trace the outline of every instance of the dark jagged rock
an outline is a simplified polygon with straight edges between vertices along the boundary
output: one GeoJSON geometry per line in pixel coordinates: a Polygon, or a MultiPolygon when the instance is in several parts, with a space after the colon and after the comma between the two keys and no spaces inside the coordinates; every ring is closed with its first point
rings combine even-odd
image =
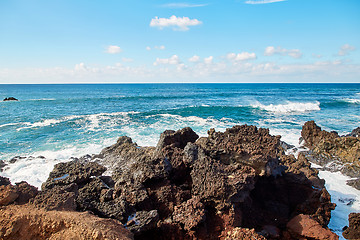
{"type": "Polygon", "coordinates": [[[25,204],[31,199],[35,197],[38,193],[38,191],[36,187],[32,186],[25,182],[21,182],[16,184],[15,186],[11,184],[8,178],[5,178],[0,176],[0,206],[5,206],[13,203],[18,204],[20,205],[25,204]]]}
{"type": "Polygon", "coordinates": [[[5,97],[7,98],[3,99],[3,101],[17,101],[19,100],[13,97],[5,97]]]}
{"type": "Polygon", "coordinates": [[[349,134],[345,136],[349,137],[360,137],[360,127],[355,128],[357,129],[351,130],[353,131],[349,134]]]}
{"type": "Polygon", "coordinates": [[[81,184],[86,183],[91,177],[96,176],[100,176],[107,169],[101,165],[94,162],[89,162],[85,164],[82,164],[77,161],[72,161],[70,162],[55,164],[54,169],[50,174],[46,182],[42,184],[42,189],[49,189],[57,185],[68,185],[72,183],[81,184]]]}
{"type": "Polygon", "coordinates": [[[345,238],[351,240],[355,240],[360,239],[360,213],[350,213],[349,216],[349,226],[347,227],[345,227],[345,229],[343,232],[344,239],[345,238]]]}
{"type": "Polygon", "coordinates": [[[7,165],[3,160],[0,160],[0,172],[2,172],[4,167],[7,165]]]}
{"type": "MultiPolygon", "coordinates": [[[[360,138],[357,134],[358,130],[355,129],[350,136],[339,137],[337,133],[324,131],[312,121],[309,121],[304,124],[301,135],[305,141],[305,145],[311,150],[305,153],[307,158],[311,161],[319,165],[323,166],[325,170],[332,171],[341,171],[342,173],[351,177],[360,178],[360,138]]],[[[354,188],[358,186],[357,184],[353,184],[354,188]]]]}
{"type": "Polygon", "coordinates": [[[334,206],[330,201],[330,196],[324,187],[324,181],[319,179],[317,170],[312,170],[306,156],[300,154],[298,159],[291,155],[284,155],[284,145],[280,141],[280,136],[270,136],[270,130],[244,125],[228,129],[224,132],[216,132],[213,128],[208,132],[210,136],[201,138],[188,127],[177,131],[165,131],[160,137],[157,147],[140,147],[128,137],[120,137],[115,144],[102,150],[98,155],[84,157],[65,163],[57,164],[37,196],[31,200],[32,204],[49,210],[90,211],[98,216],[120,220],[126,227],[134,233],[137,239],[265,239],[259,233],[273,239],[295,239],[299,236],[288,229],[287,224],[292,218],[300,214],[309,215],[321,228],[326,226],[330,218],[330,213],[334,206]],[[113,176],[101,176],[105,170],[99,163],[104,164],[113,176]]]}

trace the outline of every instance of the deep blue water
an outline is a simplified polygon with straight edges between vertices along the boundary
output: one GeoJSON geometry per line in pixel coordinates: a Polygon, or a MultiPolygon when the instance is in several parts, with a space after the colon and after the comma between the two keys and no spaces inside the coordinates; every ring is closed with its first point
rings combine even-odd
{"type": "Polygon", "coordinates": [[[252,124],[262,127],[269,127],[274,134],[282,134],[284,139],[293,143],[297,142],[302,124],[309,120],[314,120],[326,129],[345,133],[360,125],[360,84],[93,84],[86,85],[0,85],[0,99],[11,96],[18,98],[20,102],[0,102],[0,159],[7,160],[17,155],[32,155],[46,152],[54,157],[62,158],[99,150],[121,135],[128,135],[141,145],[156,145],[159,134],[166,129],[178,129],[189,125],[201,135],[205,135],[207,130],[212,127],[218,130],[222,130],[235,124],[252,124]],[[56,154],[56,152],[69,150],[67,154],[56,154]]]}

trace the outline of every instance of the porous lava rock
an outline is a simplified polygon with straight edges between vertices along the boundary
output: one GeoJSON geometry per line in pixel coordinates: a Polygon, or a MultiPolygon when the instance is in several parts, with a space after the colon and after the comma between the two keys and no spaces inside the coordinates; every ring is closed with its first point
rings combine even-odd
{"type": "Polygon", "coordinates": [[[324,167],[325,170],[334,171],[340,171],[344,174],[356,179],[348,183],[352,186],[360,190],[360,184],[358,183],[360,176],[360,138],[358,134],[359,128],[355,129],[350,135],[340,137],[337,133],[324,131],[313,121],[309,121],[304,124],[301,134],[304,141],[304,145],[310,149],[305,153],[308,159],[313,162],[324,167]]]}
{"type": "Polygon", "coordinates": [[[115,144],[102,150],[99,154],[76,159],[66,163],[57,164],[47,180],[42,186],[42,191],[30,200],[31,204],[47,210],[91,212],[99,217],[116,219],[132,232],[136,240],[151,239],[266,239],[297,239],[300,235],[289,228],[289,221],[300,214],[308,215],[323,231],[330,232],[326,227],[330,219],[330,212],[336,206],[330,202],[330,196],[324,186],[324,181],[318,178],[318,171],[311,169],[307,155],[299,155],[298,160],[292,155],[286,155],[279,136],[270,135],[269,130],[246,125],[232,127],[223,132],[216,132],[214,128],[208,131],[208,136],[200,138],[190,127],[176,131],[168,130],[161,134],[159,142],[156,147],[141,147],[125,136],[119,138],[115,144]],[[112,176],[103,176],[104,172],[112,176]]]}
{"type": "Polygon", "coordinates": [[[344,238],[351,240],[356,240],[360,239],[360,213],[350,213],[349,216],[349,226],[344,230],[342,236],[343,234],[344,238]]]}

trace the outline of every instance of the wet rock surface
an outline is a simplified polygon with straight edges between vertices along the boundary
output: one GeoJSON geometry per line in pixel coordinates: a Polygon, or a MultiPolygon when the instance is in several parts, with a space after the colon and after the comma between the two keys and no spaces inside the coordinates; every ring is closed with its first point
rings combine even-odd
{"type": "Polygon", "coordinates": [[[360,176],[360,145],[359,128],[353,130],[351,134],[340,137],[336,132],[327,132],[316,125],[314,121],[309,121],[304,124],[301,134],[305,142],[305,146],[311,149],[305,153],[309,160],[321,166],[326,170],[336,172],[334,171],[339,171],[344,174],[357,179],[350,181],[350,185],[360,190],[359,180],[360,176]]]}
{"type": "MultiPolygon", "coordinates": [[[[293,155],[285,155],[284,145],[280,140],[280,136],[270,136],[270,130],[245,125],[232,127],[223,132],[217,132],[212,128],[208,133],[208,137],[200,138],[190,127],[175,131],[168,130],[161,134],[157,147],[140,147],[128,137],[120,137],[115,144],[102,150],[99,154],[76,159],[66,163],[57,164],[39,193],[30,199],[29,205],[38,207],[46,211],[90,211],[98,217],[115,219],[133,233],[135,239],[297,239],[301,236],[307,238],[304,234],[292,230],[288,224],[295,217],[303,214],[309,217],[319,228],[329,234],[332,232],[326,228],[335,205],[331,203],[330,196],[324,187],[324,181],[318,178],[318,170],[311,169],[308,157],[300,154],[297,160],[293,155]],[[105,171],[112,176],[102,176],[105,171]]],[[[310,237],[319,240],[314,234],[310,237]]]]}

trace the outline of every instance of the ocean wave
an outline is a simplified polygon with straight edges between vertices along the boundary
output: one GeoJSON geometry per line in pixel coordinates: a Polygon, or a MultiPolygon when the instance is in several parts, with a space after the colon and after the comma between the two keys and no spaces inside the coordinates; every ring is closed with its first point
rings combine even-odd
{"type": "Polygon", "coordinates": [[[1,128],[9,126],[14,126],[22,124],[25,124],[21,122],[19,123],[9,123],[0,125],[0,129],[1,128]]]}
{"type": "Polygon", "coordinates": [[[54,98],[42,98],[38,99],[30,99],[27,101],[53,101],[57,99],[54,98]]]}
{"type": "Polygon", "coordinates": [[[127,116],[130,114],[136,114],[140,112],[129,111],[131,112],[122,112],[106,113],[102,113],[86,115],[72,115],[63,117],[56,119],[55,118],[51,119],[45,119],[37,122],[31,123],[27,122],[22,124],[26,125],[26,126],[18,128],[17,131],[20,131],[26,129],[34,128],[38,128],[56,125],[60,123],[66,122],[74,120],[76,124],[77,123],[80,124],[86,121],[90,122],[91,123],[87,125],[90,130],[94,130],[96,128],[100,126],[100,121],[103,120],[110,119],[115,116],[127,116]]]}
{"type": "Polygon", "coordinates": [[[270,112],[283,114],[290,113],[302,113],[312,111],[317,111],[321,110],[320,107],[320,102],[317,101],[313,102],[308,102],[304,103],[300,102],[294,102],[288,101],[284,104],[280,104],[274,105],[275,104],[265,105],[258,102],[250,105],[254,108],[258,108],[270,112]]]}
{"type": "Polygon", "coordinates": [[[360,104],[360,99],[352,98],[345,98],[343,99],[340,100],[347,103],[356,104],[360,104]]]}

